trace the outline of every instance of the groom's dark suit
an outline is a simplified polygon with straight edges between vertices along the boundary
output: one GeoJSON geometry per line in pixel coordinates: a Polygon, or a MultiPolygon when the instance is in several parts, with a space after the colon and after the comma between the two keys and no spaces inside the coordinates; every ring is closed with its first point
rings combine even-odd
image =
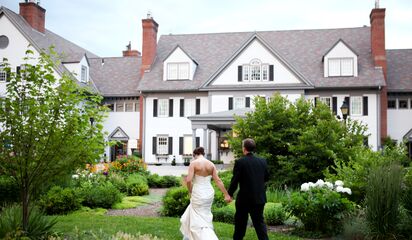
{"type": "Polygon", "coordinates": [[[265,182],[268,181],[269,175],[266,160],[261,158],[256,157],[251,152],[236,161],[234,167],[232,180],[228,191],[229,195],[233,197],[233,195],[239,184],[239,191],[236,200],[235,229],[233,240],[243,239],[246,230],[248,215],[250,214],[257,235],[260,240],[264,239],[264,240],[268,239],[266,225],[264,224],[263,213],[264,206],[266,202],[266,193],[265,182]]]}

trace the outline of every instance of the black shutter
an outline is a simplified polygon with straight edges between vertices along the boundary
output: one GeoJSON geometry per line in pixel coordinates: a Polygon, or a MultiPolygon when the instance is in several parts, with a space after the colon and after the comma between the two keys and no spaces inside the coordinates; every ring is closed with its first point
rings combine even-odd
{"type": "Polygon", "coordinates": [[[229,105],[228,109],[231,110],[233,109],[233,97],[229,97],[228,102],[229,100],[228,105],[229,105]]]}
{"type": "Polygon", "coordinates": [[[199,147],[200,145],[200,137],[196,137],[196,147],[199,147]]]}
{"type": "Polygon", "coordinates": [[[246,108],[250,108],[250,97],[246,97],[245,100],[245,106],[246,108]]]}
{"type": "Polygon", "coordinates": [[[319,97],[315,97],[314,100],[314,106],[316,107],[319,100],[319,97]]]}
{"type": "Polygon", "coordinates": [[[158,101],[159,100],[155,99],[153,101],[153,117],[157,117],[158,101]]]}
{"type": "Polygon", "coordinates": [[[180,99],[180,117],[184,117],[184,99],[180,99]]]}
{"type": "Polygon", "coordinates": [[[152,147],[153,151],[152,153],[155,154],[157,154],[157,137],[153,137],[152,143],[152,147]]]}
{"type": "Polygon", "coordinates": [[[196,99],[196,115],[200,114],[200,102],[201,104],[200,100],[201,99],[196,99]]]}
{"type": "Polygon", "coordinates": [[[337,97],[332,97],[332,108],[333,114],[335,114],[336,116],[337,112],[337,97]]]}
{"type": "Polygon", "coordinates": [[[366,116],[368,115],[368,98],[369,97],[365,96],[363,98],[363,115],[366,116]]]}
{"type": "Polygon", "coordinates": [[[179,155],[183,155],[184,140],[184,137],[179,137],[179,155]]]}
{"type": "Polygon", "coordinates": [[[10,69],[7,69],[6,72],[6,82],[9,82],[11,77],[11,74],[10,69]]]}
{"type": "Polygon", "coordinates": [[[274,81],[274,65],[269,65],[269,81],[274,81]]]}
{"type": "Polygon", "coordinates": [[[363,145],[366,147],[370,146],[369,145],[368,140],[368,136],[364,136],[363,139],[363,145]]]}
{"type": "Polygon", "coordinates": [[[21,68],[20,66],[17,66],[16,69],[16,75],[18,75],[19,77],[21,68]]]}
{"type": "Polygon", "coordinates": [[[238,66],[238,82],[242,82],[242,76],[243,78],[242,73],[242,66],[238,66]]]}
{"type": "Polygon", "coordinates": [[[169,99],[169,117],[173,117],[173,99],[169,99]]]}
{"type": "Polygon", "coordinates": [[[172,155],[173,151],[173,137],[168,137],[168,154],[171,155],[172,155]]]}
{"type": "Polygon", "coordinates": [[[345,101],[348,107],[348,117],[350,114],[350,97],[345,97],[345,101]]]}

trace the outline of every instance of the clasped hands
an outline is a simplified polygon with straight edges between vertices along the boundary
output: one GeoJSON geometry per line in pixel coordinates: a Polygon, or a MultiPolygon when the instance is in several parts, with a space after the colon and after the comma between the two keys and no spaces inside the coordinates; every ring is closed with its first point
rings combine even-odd
{"type": "Polygon", "coordinates": [[[225,202],[228,203],[232,202],[233,200],[231,196],[229,195],[225,195],[225,202]]]}

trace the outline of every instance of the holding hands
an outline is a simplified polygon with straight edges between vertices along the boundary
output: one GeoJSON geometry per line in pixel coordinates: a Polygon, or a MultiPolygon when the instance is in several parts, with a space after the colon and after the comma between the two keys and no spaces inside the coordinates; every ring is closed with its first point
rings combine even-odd
{"type": "Polygon", "coordinates": [[[225,202],[228,203],[232,202],[233,201],[232,197],[228,194],[225,194],[225,202]]]}

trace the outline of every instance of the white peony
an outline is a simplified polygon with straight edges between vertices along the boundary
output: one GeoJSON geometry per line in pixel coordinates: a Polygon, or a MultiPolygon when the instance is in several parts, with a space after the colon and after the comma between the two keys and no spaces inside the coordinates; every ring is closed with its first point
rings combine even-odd
{"type": "Polygon", "coordinates": [[[303,183],[301,186],[301,191],[307,191],[311,188],[310,187],[308,183],[303,183]]]}
{"type": "Polygon", "coordinates": [[[345,189],[341,186],[337,186],[336,188],[336,192],[343,192],[344,190],[342,189],[345,189]]]}
{"type": "Polygon", "coordinates": [[[336,181],[335,182],[335,186],[343,186],[344,185],[343,181],[339,180],[338,180],[336,181]]]}
{"type": "Polygon", "coordinates": [[[314,184],[318,187],[323,187],[325,184],[326,183],[322,180],[320,179],[314,184]]]}
{"type": "Polygon", "coordinates": [[[328,188],[332,190],[333,188],[333,184],[330,182],[325,182],[325,184],[328,188]]]}
{"type": "Polygon", "coordinates": [[[342,192],[346,193],[350,195],[352,194],[350,193],[352,193],[350,188],[343,188],[342,192]]]}
{"type": "Polygon", "coordinates": [[[309,188],[315,187],[316,185],[312,182],[308,182],[309,188]]]}

